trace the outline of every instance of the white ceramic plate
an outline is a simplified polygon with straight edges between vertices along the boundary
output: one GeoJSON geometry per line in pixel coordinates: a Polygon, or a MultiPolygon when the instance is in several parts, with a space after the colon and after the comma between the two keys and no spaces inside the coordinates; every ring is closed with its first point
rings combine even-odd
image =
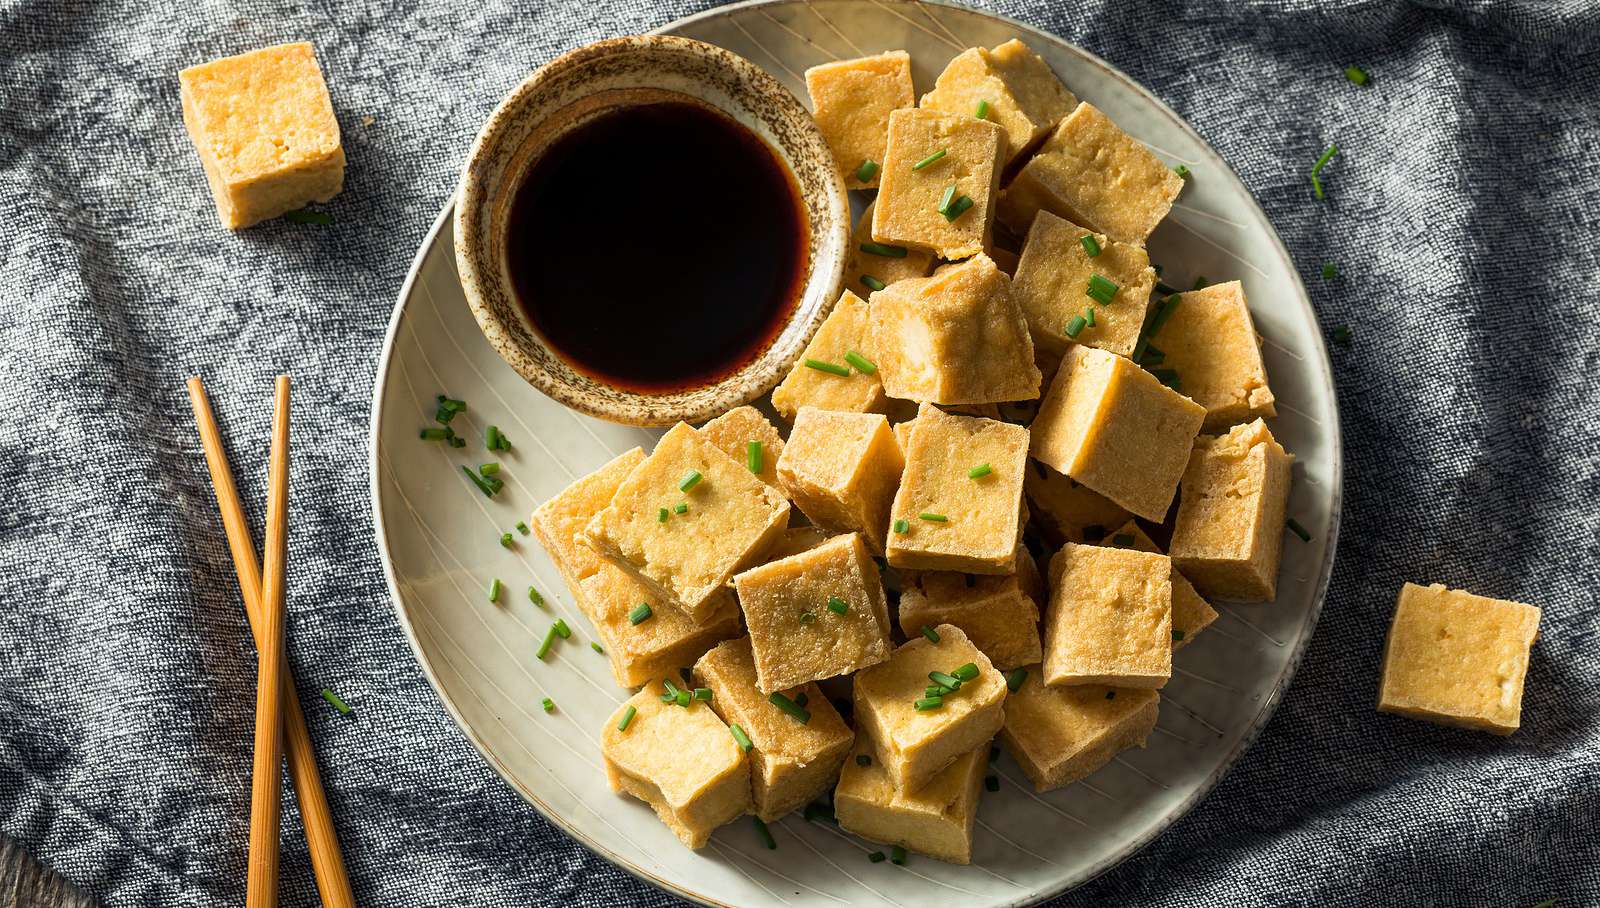
{"type": "Polygon", "coordinates": [[[724,826],[700,854],[686,851],[644,805],[607,790],[596,742],[600,725],[625,696],[588,642],[593,636],[542,550],[529,536],[504,550],[496,539],[548,497],[626,448],[651,445],[658,433],[581,417],[537,393],[498,358],[478,330],[458,287],[447,206],[423,243],[397,301],[378,368],[372,421],[371,474],[378,543],[399,618],[442,701],[489,763],[542,813],[606,859],[660,886],[704,902],[738,905],[920,904],[956,900],[970,908],[1027,903],[1077,885],[1123,860],[1198,801],[1251,742],[1281,696],[1316,623],[1334,554],[1340,507],[1340,440],[1328,359],[1312,310],[1287,253],[1256,204],[1225,163],[1165,105],[1097,57],[1028,26],[964,8],[888,0],[778,1],[722,8],[675,23],[663,30],[717,43],[764,66],[804,100],[803,69],[823,61],[898,48],[910,50],[919,95],[958,50],[1019,37],[1041,54],[1080,97],[1097,105],[1170,164],[1185,163],[1196,173],[1173,212],[1148,243],[1169,284],[1186,287],[1198,275],[1244,281],[1280,412],[1272,431],[1297,458],[1290,513],[1313,534],[1310,544],[1287,538],[1276,604],[1219,607],[1223,617],[1176,657],[1174,680],[1163,690],[1158,724],[1145,749],[1127,752],[1085,781],[1039,797],[1007,756],[995,763],[1002,788],[983,796],[972,866],[955,866],[913,856],[905,867],[865,859],[876,846],[794,815],[772,826],[780,850],[764,850],[748,820],[724,826]],[[492,421],[516,446],[503,460],[506,489],[491,501],[480,494],[458,467],[486,460],[480,433],[492,421]],[[463,450],[418,440],[441,391],[470,402],[455,426],[470,442],[463,450]],[[543,663],[533,655],[551,621],[561,615],[576,631],[543,663]],[[488,602],[485,589],[496,576],[506,583],[500,606],[488,602]],[[525,595],[530,583],[545,595],[550,609],[540,610],[525,595]],[[559,706],[547,715],[538,704],[547,695],[559,706]]]}

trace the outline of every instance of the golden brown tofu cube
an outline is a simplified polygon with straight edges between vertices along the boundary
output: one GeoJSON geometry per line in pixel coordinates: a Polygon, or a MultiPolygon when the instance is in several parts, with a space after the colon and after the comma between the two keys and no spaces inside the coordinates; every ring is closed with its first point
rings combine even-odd
{"type": "Polygon", "coordinates": [[[841,829],[871,841],[903,847],[910,851],[959,865],[971,863],[973,831],[987,762],[988,744],[981,745],[962,755],[923,786],[910,792],[895,785],[867,739],[858,741],[853,755],[845,761],[833,799],[835,815],[841,829]]]}
{"type": "Polygon", "coordinates": [[[873,238],[878,242],[925,249],[952,261],[981,253],[991,240],[994,201],[998,193],[1005,134],[996,124],[965,115],[911,109],[894,111],[889,118],[888,144],[872,226],[873,238]],[[947,192],[952,202],[941,210],[947,192]],[[964,197],[970,200],[970,206],[959,201],[964,197]]]}
{"type": "Polygon", "coordinates": [[[1018,554],[1019,574],[987,576],[948,572],[908,572],[903,576],[898,618],[902,631],[909,639],[917,636],[923,626],[936,627],[943,624],[959,627],[998,669],[1007,669],[1039,661],[1042,656],[1038,604],[1027,590],[1023,566],[1033,567],[1032,559],[1025,551],[1018,554]]]}
{"type": "Polygon", "coordinates": [[[1051,548],[1058,548],[1066,542],[1099,543],[1112,528],[1125,523],[1130,516],[1127,510],[1085,486],[1033,459],[1030,463],[1024,482],[1025,500],[1031,511],[1036,526],[1051,548]]]}
{"type": "Polygon", "coordinates": [[[1207,409],[1202,431],[1213,433],[1225,431],[1229,426],[1276,415],[1274,395],[1269,388],[1259,344],[1241,282],[1232,281],[1179,295],[1148,340],[1163,353],[1162,367],[1176,372],[1183,393],[1207,409]]]}
{"type": "Polygon", "coordinates": [[[759,689],[764,693],[786,690],[812,681],[843,675],[885,661],[891,652],[889,620],[879,572],[860,534],[840,535],[813,549],[739,573],[734,582],[749,631],[759,689]]]}
{"type": "Polygon", "coordinates": [[[954,57],[938,78],[934,90],[922,97],[920,107],[976,117],[982,103],[984,118],[999,124],[1008,138],[1004,160],[1008,163],[1029,151],[1079,103],[1045,61],[1018,40],[1012,39],[992,49],[971,48],[954,57]]]}
{"type": "Polygon", "coordinates": [[[718,641],[738,635],[742,629],[739,608],[731,591],[723,590],[715,595],[705,623],[697,624],[681,611],[661,601],[651,590],[580,542],[584,527],[608,503],[624,479],[646,456],[636,447],[579,480],[535,510],[530,520],[532,531],[544,547],[578,605],[595,628],[618,685],[631,688],[675,672],[679,666],[688,665],[718,641]],[[642,602],[652,607],[652,618],[634,625],[628,614],[642,602]]]}
{"type": "Polygon", "coordinates": [[[847,354],[854,352],[872,362],[873,356],[867,303],[846,290],[782,382],[772,391],[772,403],[775,410],[786,419],[793,421],[800,407],[809,405],[829,410],[860,412],[882,412],[887,400],[874,362],[873,372],[864,372],[850,364],[847,354]],[[846,375],[835,374],[840,370],[847,371],[846,375]],[[822,369],[807,363],[822,364],[822,369]]]}
{"type": "Polygon", "coordinates": [[[1037,211],[1045,210],[1123,242],[1142,245],[1167,213],[1183,187],[1183,180],[1140,143],[1126,134],[1098,109],[1084,101],[1066,117],[1010,183],[1000,203],[999,217],[1016,233],[1025,233],[1037,211]]]}
{"type": "Polygon", "coordinates": [[[1002,743],[1041,793],[1060,788],[1091,775],[1122,751],[1144,746],[1157,721],[1159,695],[1155,690],[1109,687],[1101,685],[1051,686],[1044,684],[1041,666],[1029,666],[1022,685],[1007,696],[1006,721],[999,735],[1002,743]]]}
{"type": "Polygon", "coordinates": [[[736,725],[746,734],[752,745],[747,754],[751,765],[753,812],[768,823],[816,798],[831,786],[854,742],[854,734],[815,683],[784,692],[791,700],[802,701],[810,717],[804,723],[771,703],[756,687],[755,667],[749,638],[741,638],[724,642],[701,657],[693,669],[694,685],[712,690],[711,707],[730,727],[736,725]]]}
{"type": "Polygon", "coordinates": [[[1027,462],[1028,429],[990,419],[952,415],[927,405],[913,424],[905,454],[905,468],[891,511],[892,524],[887,544],[887,562],[900,569],[997,574],[1014,573],[1016,545],[1020,537],[1023,476],[1027,462]]]}
{"type": "Polygon", "coordinates": [[[1064,220],[1046,211],[1034,219],[1011,290],[1028,321],[1035,345],[1060,352],[1074,342],[1124,356],[1131,354],[1139,338],[1156,275],[1143,246],[1119,242],[1064,220]],[[1089,295],[1090,281],[1097,277],[1116,287],[1108,305],[1089,295]],[[1093,309],[1094,325],[1087,325],[1089,309],[1093,309]]]}
{"type": "Polygon", "coordinates": [[[1054,556],[1050,568],[1051,598],[1044,618],[1044,682],[1053,685],[1108,684],[1121,687],[1160,688],[1170,680],[1172,644],[1171,625],[1171,560],[1165,555],[1070,543],[1054,556]]]}
{"type": "Polygon", "coordinates": [[[1009,280],[986,255],[980,255],[927,278],[903,280],[872,295],[869,309],[872,341],[879,377],[886,393],[895,398],[941,404],[981,404],[1038,398],[1041,377],[1033,361],[1033,346],[1024,316],[1012,297],[1009,280]]]}
{"type": "Polygon", "coordinates": [[[601,734],[601,751],[610,788],[645,801],[684,844],[694,850],[704,846],[715,828],[744,814],[751,806],[750,766],[727,726],[703,701],[691,701],[687,708],[662,702],[664,687],[654,680],[623,704],[607,720],[601,734]],[[619,728],[629,708],[635,711],[624,728],[619,728]]]}
{"type": "MultiPolygon", "coordinates": [[[[1218,614],[1194,588],[1192,584],[1174,567],[1171,574],[1172,594],[1172,649],[1176,651],[1191,642],[1195,636],[1217,618],[1218,614]]],[[[1100,544],[1157,554],[1165,554],[1134,520],[1128,520],[1125,524],[1105,537],[1100,544]]]]}
{"type": "Polygon", "coordinates": [[[703,424],[699,431],[706,440],[737,462],[745,464],[747,469],[755,462],[760,468],[752,472],[769,485],[777,487],[776,465],[784,450],[784,441],[777,429],[761,412],[750,406],[739,406],[703,424]],[[759,446],[759,451],[753,455],[749,446],[753,443],[759,446]]]}
{"type": "Polygon", "coordinates": [[[927,275],[932,267],[933,255],[928,251],[889,244],[880,244],[873,241],[871,225],[876,202],[868,205],[855,226],[851,239],[851,248],[845,271],[845,289],[860,294],[868,294],[905,278],[919,278],[927,275]]]}
{"type": "Polygon", "coordinates": [[[812,67],[804,73],[816,123],[834,155],[847,187],[857,189],[877,186],[885,156],[890,113],[898,108],[913,108],[915,101],[909,54],[901,49],[861,58],[833,62],[812,67]],[[860,179],[864,161],[878,165],[867,180],[860,179]]]}
{"type": "Polygon", "coordinates": [[[240,229],[316,202],[327,202],[342,189],[345,161],[340,132],[324,79],[310,42],[279,45],[186,68],[179,75],[183,120],[201,161],[222,225],[230,229],[240,229]]]}
{"type": "Polygon", "coordinates": [[[858,731],[872,739],[879,762],[896,788],[915,792],[965,754],[988,743],[1003,723],[1003,705],[1007,690],[1004,677],[958,627],[941,624],[931,629],[937,641],[920,634],[896,649],[888,661],[858,673],[854,685],[854,714],[858,731]],[[929,709],[926,689],[932,684],[931,671],[953,676],[966,665],[977,671],[929,709]]]}
{"type": "Polygon", "coordinates": [[[1386,645],[1377,706],[1378,710],[1447,725],[1508,735],[1519,729],[1523,694],[1531,647],[1537,638],[1541,609],[1518,602],[1481,597],[1435,584],[1426,587],[1406,582],[1399,593],[1386,645]]]}
{"type": "Polygon", "coordinates": [[[778,465],[779,481],[792,500],[814,524],[838,533],[861,532],[874,553],[883,553],[890,511],[904,465],[900,448],[884,415],[823,410],[802,406],[795,420],[790,440],[778,465]]]}
{"type": "Polygon", "coordinates": [[[627,476],[608,505],[585,528],[585,539],[600,555],[631,574],[660,597],[702,623],[715,607],[714,597],[737,571],[760,560],[786,530],[790,507],[779,492],[749,472],[745,464],[733,460],[688,425],[680,422],[660,439],[655,450],[627,476]],[[684,513],[674,513],[679,503],[687,505],[684,513]]]}
{"type": "Polygon", "coordinates": [[[1068,350],[1032,425],[1032,457],[1116,503],[1133,514],[1159,523],[1165,519],[1205,414],[1204,408],[1164,385],[1126,358],[1077,344],[1068,350]]]}
{"type": "Polygon", "coordinates": [[[1182,480],[1182,492],[1170,548],[1174,563],[1202,594],[1218,598],[1246,602],[1263,602],[1275,599],[1291,476],[1291,459],[1260,419],[1218,436],[1202,436],[1197,439],[1182,480]]]}

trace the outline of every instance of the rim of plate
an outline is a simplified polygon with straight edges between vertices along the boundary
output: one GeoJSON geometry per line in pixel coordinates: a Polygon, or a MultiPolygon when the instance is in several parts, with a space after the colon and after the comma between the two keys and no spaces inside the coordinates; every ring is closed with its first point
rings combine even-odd
{"type": "MultiPolygon", "coordinates": [[[[459,729],[496,773],[551,823],[580,844],[636,878],[674,894],[699,903],[729,908],[728,904],[655,876],[626,858],[590,839],[550,808],[532,791],[516,780],[461,713],[441,683],[417,635],[400,592],[385,527],[378,456],[383,399],[400,322],[423,263],[456,206],[454,187],[418,248],[399,291],[386,328],[373,385],[368,438],[369,493],[375,538],[394,613],[428,682],[459,729]]],[[[1034,904],[1086,884],[1129,859],[1203,801],[1257,739],[1274,714],[1295,674],[1320,620],[1337,554],[1342,515],[1342,428],[1326,342],[1319,335],[1315,351],[1325,380],[1323,390],[1332,413],[1329,457],[1331,498],[1327,538],[1327,553],[1319,570],[1305,626],[1269,693],[1237,743],[1202,782],[1174,808],[1091,867],[1077,880],[1066,880],[1004,904],[1015,906],[1034,904]]],[[[1292,301],[1312,325],[1317,320],[1301,277],[1273,223],[1233,169],[1189,123],[1139,82],[1094,53],[1059,36],[1002,14],[947,0],[889,0],[897,5],[933,5],[997,20],[1027,36],[1066,48],[1129,88],[1196,142],[1203,154],[1266,226],[1272,252],[1280,259],[1295,291],[1292,301]]],[[[742,0],[671,21],[647,34],[671,34],[687,26],[765,6],[782,6],[806,0],[742,0]]]]}

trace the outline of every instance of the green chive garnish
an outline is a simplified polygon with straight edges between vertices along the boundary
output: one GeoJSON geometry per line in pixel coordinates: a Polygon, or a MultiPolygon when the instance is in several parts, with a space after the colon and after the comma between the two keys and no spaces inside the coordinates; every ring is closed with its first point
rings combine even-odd
{"type": "Polygon", "coordinates": [[[926,696],[914,701],[914,708],[918,711],[926,711],[936,709],[942,706],[943,701],[941,696],[926,696]]]}
{"type": "Polygon", "coordinates": [[[1191,176],[1191,171],[1186,165],[1180,163],[1172,168],[1173,170],[1180,178],[1187,179],[1191,176]]]}
{"type": "Polygon", "coordinates": [[[552,699],[548,697],[542,699],[542,707],[545,712],[549,713],[554,711],[555,705],[552,699]]]}
{"type": "Polygon", "coordinates": [[[519,533],[525,536],[529,535],[530,530],[526,523],[520,520],[515,526],[519,533]]]}
{"type": "Polygon", "coordinates": [[[1348,345],[1352,335],[1351,329],[1347,326],[1342,324],[1334,327],[1333,332],[1333,339],[1341,345],[1348,345]]]}
{"type": "Polygon", "coordinates": [[[845,360],[852,366],[860,372],[864,374],[874,374],[877,370],[877,366],[861,354],[854,350],[848,350],[844,356],[845,360]]]}
{"type": "Polygon", "coordinates": [[[1197,276],[1193,286],[1191,292],[1200,290],[1207,286],[1208,280],[1203,274],[1197,276]]]}
{"type": "Polygon", "coordinates": [[[1319,179],[1319,174],[1321,170],[1337,152],[1337,143],[1330,145],[1315,162],[1311,171],[1311,179],[1315,197],[1320,200],[1325,197],[1324,191],[1319,179]]]}
{"type": "Polygon", "coordinates": [[[698,687],[693,690],[692,695],[693,699],[699,701],[710,701],[713,697],[713,692],[710,688],[702,687],[698,687]]]}
{"type": "Polygon", "coordinates": [[[676,701],[679,690],[670,679],[663,679],[662,684],[665,693],[658,698],[663,702],[671,703],[676,701]]]}
{"type": "Polygon", "coordinates": [[[1000,785],[998,777],[993,775],[987,775],[984,782],[986,790],[990,792],[998,792],[1000,785]]]}
{"type": "Polygon", "coordinates": [[[1370,76],[1365,70],[1358,66],[1354,65],[1349,65],[1344,70],[1344,74],[1348,81],[1358,86],[1366,86],[1370,80],[1370,76]]]}
{"type": "Polygon", "coordinates": [[[498,440],[499,430],[497,426],[491,424],[485,427],[485,446],[487,450],[498,450],[499,446],[498,440]]]}
{"type": "Polygon", "coordinates": [[[701,472],[697,470],[691,469],[681,478],[678,484],[679,491],[687,492],[702,480],[703,476],[701,472]]]}
{"type": "Polygon", "coordinates": [[[951,688],[948,688],[942,685],[934,684],[925,687],[923,697],[940,697],[953,692],[951,688]]]}
{"type": "Polygon", "coordinates": [[[991,107],[989,100],[980,100],[977,105],[974,116],[978,119],[986,119],[991,107]]]}
{"type": "Polygon", "coordinates": [[[868,856],[869,861],[875,864],[880,863],[887,859],[883,851],[873,851],[868,856]]]}
{"type": "Polygon", "coordinates": [[[691,694],[688,690],[678,689],[675,694],[675,701],[676,705],[682,708],[686,708],[690,705],[692,698],[691,694]]]}
{"type": "Polygon", "coordinates": [[[497,475],[500,471],[500,464],[495,462],[480,464],[478,469],[481,476],[487,477],[497,475]]]}
{"type": "Polygon", "coordinates": [[[300,209],[284,213],[283,218],[292,223],[314,225],[327,225],[332,223],[331,215],[326,212],[307,209],[300,209]]]}
{"type": "Polygon", "coordinates": [[[570,628],[563,619],[557,619],[553,626],[557,634],[563,639],[570,639],[572,632],[570,628]]]}
{"type": "Polygon", "coordinates": [[[425,428],[420,430],[420,438],[424,440],[441,440],[449,438],[452,434],[450,429],[445,428],[425,428]]]}
{"type": "Polygon", "coordinates": [[[479,489],[486,497],[493,497],[498,490],[497,487],[486,478],[481,477],[465,465],[461,465],[460,469],[479,489]]]}
{"type": "Polygon", "coordinates": [[[1172,632],[1172,640],[1176,642],[1184,640],[1185,632],[1180,629],[1174,629],[1172,632]]]}
{"type": "Polygon", "coordinates": [[[848,367],[825,361],[808,358],[804,359],[804,365],[809,368],[839,376],[846,377],[850,376],[850,371],[848,367]]]}
{"type": "Polygon", "coordinates": [[[871,757],[867,754],[858,754],[855,759],[856,764],[861,767],[866,767],[871,765],[872,761],[871,757]]]}
{"type": "Polygon", "coordinates": [[[552,648],[557,637],[556,628],[553,626],[548,630],[536,652],[536,658],[543,660],[552,648]]]}
{"type": "Polygon", "coordinates": [[[916,163],[912,167],[913,171],[919,171],[945,157],[948,152],[943,149],[934,152],[916,163]]]}
{"type": "Polygon", "coordinates": [[[955,198],[957,187],[956,183],[951,183],[944,190],[935,209],[941,214],[947,214],[955,198]]]}
{"type": "Polygon", "coordinates": [[[770,703],[803,724],[808,723],[811,715],[806,709],[780,692],[773,692],[767,697],[770,703]]]}
{"type": "Polygon", "coordinates": [[[891,847],[891,853],[890,862],[899,865],[903,865],[906,863],[907,853],[905,847],[898,845],[891,847]]]}
{"type": "Polygon", "coordinates": [[[686,513],[689,509],[687,502],[681,502],[673,507],[673,513],[681,515],[686,513]]]}
{"type": "Polygon", "coordinates": [[[1014,693],[1020,689],[1029,674],[1025,668],[1019,668],[1005,674],[1005,680],[1009,691],[1014,693]]]}
{"type": "Polygon", "coordinates": [[[636,707],[628,704],[617,726],[619,731],[626,731],[631,722],[636,714],[636,707]]]}
{"type": "Polygon", "coordinates": [[[742,752],[748,752],[753,745],[751,740],[741,726],[735,723],[729,725],[730,732],[742,752]]]}
{"type": "Polygon", "coordinates": [[[967,474],[970,479],[978,479],[989,475],[993,472],[990,464],[986,462],[968,469],[967,474]]]}
{"type": "Polygon", "coordinates": [[[1152,375],[1157,378],[1160,383],[1167,386],[1175,391],[1179,389],[1179,375],[1175,369],[1163,368],[1150,369],[1152,375]]]}
{"type": "Polygon", "coordinates": [[[500,596],[503,586],[502,581],[498,578],[493,578],[488,590],[488,600],[491,602],[497,602],[500,596]]]}
{"type": "Polygon", "coordinates": [[[353,709],[334,692],[328,688],[321,689],[321,696],[331,705],[343,715],[351,713],[353,709]]]}
{"type": "Polygon", "coordinates": [[[920,630],[923,636],[931,642],[936,644],[940,642],[940,636],[935,629],[926,624],[921,626],[920,630]]]}
{"type": "Polygon", "coordinates": [[[904,519],[895,519],[892,525],[893,532],[897,534],[906,534],[909,530],[909,522],[904,519]]]}
{"type": "Polygon", "coordinates": [[[941,523],[948,522],[948,518],[946,515],[929,512],[923,512],[918,515],[921,520],[941,523]]]}
{"type": "Polygon", "coordinates": [[[465,439],[458,436],[452,436],[448,438],[449,445],[453,448],[460,448],[465,447],[466,442],[465,439]]]}
{"type": "Polygon", "coordinates": [[[597,642],[591,642],[591,649],[595,652],[603,655],[605,651],[601,645],[597,642]]]}
{"type": "Polygon", "coordinates": [[[509,532],[506,532],[501,535],[499,540],[502,547],[511,548],[514,540],[513,534],[509,532]]]}
{"type": "Polygon", "coordinates": [[[545,601],[543,597],[533,586],[529,586],[527,593],[529,599],[533,604],[542,608],[545,607],[545,601]]]}
{"type": "Polygon", "coordinates": [[[1088,281],[1085,294],[1103,305],[1110,305],[1119,289],[1116,283],[1099,274],[1093,274],[1088,281]]]}
{"type": "Polygon", "coordinates": [[[1085,315],[1086,327],[1095,327],[1095,306],[1090,305],[1086,310],[1085,315]]]}
{"type": "Polygon", "coordinates": [[[445,395],[439,394],[436,399],[440,407],[449,409],[454,412],[459,412],[467,409],[466,403],[462,400],[449,398],[445,395]]]}
{"type": "Polygon", "coordinates": [[[879,164],[871,159],[864,159],[855,171],[855,175],[860,182],[869,182],[875,178],[879,170],[879,164]]]}
{"type": "Polygon", "coordinates": [[[859,244],[860,251],[870,254],[886,257],[897,258],[905,258],[908,254],[907,248],[902,246],[881,244],[869,241],[859,244]]]}
{"type": "Polygon", "coordinates": [[[815,614],[809,611],[805,611],[800,616],[798,620],[801,625],[810,625],[815,623],[817,619],[815,614]]]}
{"type": "Polygon", "coordinates": [[[880,280],[870,275],[864,274],[860,277],[861,283],[873,291],[881,291],[887,286],[880,280]]]}
{"type": "Polygon", "coordinates": [[[1115,546],[1131,546],[1135,541],[1135,537],[1130,534],[1119,533],[1113,536],[1112,541],[1115,546]]]}
{"type": "Polygon", "coordinates": [[[638,625],[652,617],[653,611],[648,603],[641,603],[631,610],[628,615],[629,620],[632,625],[638,625]]]}
{"type": "Polygon", "coordinates": [[[1321,275],[1324,280],[1331,280],[1337,277],[1338,272],[1336,267],[1332,262],[1323,265],[1321,269],[1321,275]]]}
{"type": "Polygon", "coordinates": [[[777,850],[777,844],[766,823],[758,817],[751,817],[759,836],[763,843],[768,850],[777,850]]]}
{"type": "Polygon", "coordinates": [[[833,613],[843,615],[848,611],[849,607],[848,603],[837,597],[829,597],[827,604],[827,608],[833,613]]]}
{"type": "Polygon", "coordinates": [[[961,679],[947,673],[936,671],[928,672],[928,678],[935,683],[952,691],[959,690],[962,684],[961,679]]]}
{"type": "Polygon", "coordinates": [[[968,210],[976,203],[968,196],[963,194],[950,204],[947,209],[941,212],[949,222],[953,222],[968,210]]]}
{"type": "Polygon", "coordinates": [[[755,474],[761,473],[764,467],[764,463],[762,441],[754,440],[747,443],[747,467],[749,471],[755,474]]]}
{"type": "Polygon", "coordinates": [[[952,671],[951,674],[958,679],[964,681],[970,681],[976,679],[980,673],[978,667],[973,663],[969,662],[962,665],[952,671]]]}
{"type": "Polygon", "coordinates": [[[1076,338],[1087,325],[1087,321],[1082,315],[1075,315],[1068,323],[1064,330],[1065,335],[1071,338],[1076,338]]]}
{"type": "Polygon", "coordinates": [[[1146,336],[1155,336],[1177,307],[1182,295],[1177,293],[1168,296],[1154,314],[1146,331],[1146,336]]]}
{"type": "Polygon", "coordinates": [[[658,510],[658,522],[665,523],[669,520],[669,513],[668,509],[664,507],[660,507],[658,510]]]}
{"type": "Polygon", "coordinates": [[[1080,238],[1080,243],[1088,256],[1092,258],[1098,256],[1102,251],[1099,243],[1093,234],[1086,234],[1080,238]]]}
{"type": "Polygon", "coordinates": [[[1156,347],[1152,344],[1146,343],[1142,354],[1137,361],[1142,365],[1152,366],[1159,365],[1164,361],[1165,355],[1164,351],[1156,347]]]}
{"type": "Polygon", "coordinates": [[[1300,523],[1293,518],[1288,518],[1286,524],[1288,529],[1301,539],[1302,543],[1311,541],[1311,535],[1300,523]]]}

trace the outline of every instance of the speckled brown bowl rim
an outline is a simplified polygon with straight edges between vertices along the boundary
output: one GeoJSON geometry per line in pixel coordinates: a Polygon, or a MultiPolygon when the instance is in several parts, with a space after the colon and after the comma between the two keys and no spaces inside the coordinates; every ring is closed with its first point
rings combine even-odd
{"type": "Polygon", "coordinates": [[[806,108],[776,79],[743,57],[711,44],[677,36],[647,35],[607,39],[569,52],[540,67],[497,105],[472,145],[460,180],[455,217],[455,254],[463,292],[480,327],[497,353],[536,389],[574,410],[616,422],[648,427],[700,421],[750,401],[771,389],[787,372],[834,304],[848,254],[850,203],[833,156],[806,108]],[[790,167],[807,215],[808,255],[803,289],[790,318],[774,340],[748,364],[711,386],[661,394],[645,394],[608,385],[578,371],[547,344],[516,302],[504,264],[504,222],[510,198],[537,153],[596,108],[581,102],[603,92],[640,89],[668,90],[723,110],[760,134],[790,167]],[[721,98],[731,99],[741,109],[731,109],[721,98]]]}

